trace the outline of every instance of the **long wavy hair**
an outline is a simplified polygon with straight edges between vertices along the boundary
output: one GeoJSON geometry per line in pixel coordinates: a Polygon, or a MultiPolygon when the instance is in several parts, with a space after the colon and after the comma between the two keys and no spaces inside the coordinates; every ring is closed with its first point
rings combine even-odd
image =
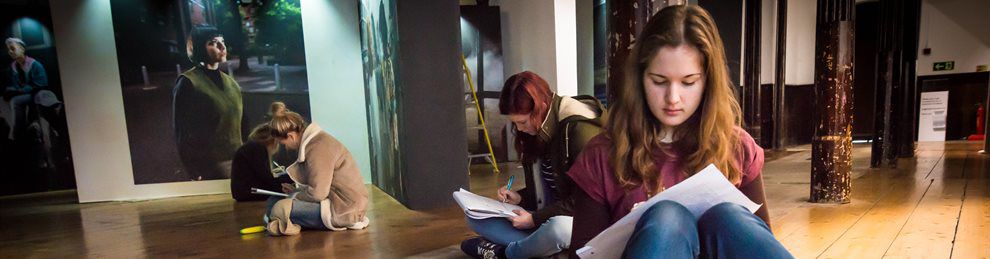
{"type": "MultiPolygon", "coordinates": [[[[509,77],[506,81],[500,96],[499,109],[502,115],[524,114],[529,116],[528,123],[535,126],[539,130],[549,111],[555,94],[550,89],[548,83],[538,75],[527,70],[509,77]]],[[[516,137],[515,148],[521,152],[523,162],[531,163],[544,153],[546,144],[537,137],[517,130],[513,122],[513,129],[516,137]]]]}
{"type": "Polygon", "coordinates": [[[728,73],[723,44],[715,24],[709,13],[700,7],[692,6],[670,6],[653,15],[639,36],[630,53],[624,68],[623,79],[607,123],[607,133],[612,143],[610,167],[624,188],[631,189],[641,185],[646,187],[647,194],[651,196],[663,191],[662,177],[653,159],[654,150],[661,148],[662,124],[649,109],[643,84],[643,73],[651,61],[662,47],[677,47],[685,44],[695,48],[702,54],[705,80],[704,91],[698,110],[672,132],[675,140],[671,150],[680,154],[685,176],[691,175],[711,163],[715,164],[731,182],[736,183],[741,179],[741,171],[733,163],[733,156],[739,147],[739,138],[734,128],[741,125],[741,111],[728,73]]]}

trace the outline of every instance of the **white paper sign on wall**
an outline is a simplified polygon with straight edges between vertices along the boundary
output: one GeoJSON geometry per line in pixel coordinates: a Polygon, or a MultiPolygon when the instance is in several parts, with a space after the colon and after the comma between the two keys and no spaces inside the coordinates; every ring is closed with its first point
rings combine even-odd
{"type": "Polygon", "coordinates": [[[923,92],[921,95],[918,130],[918,141],[945,141],[946,131],[947,105],[948,107],[949,91],[938,91],[936,92],[923,92]]]}

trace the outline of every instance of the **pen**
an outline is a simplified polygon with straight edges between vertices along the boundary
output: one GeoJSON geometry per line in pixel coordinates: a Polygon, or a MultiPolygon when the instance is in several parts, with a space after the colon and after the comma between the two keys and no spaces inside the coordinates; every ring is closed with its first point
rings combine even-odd
{"type": "MultiPolygon", "coordinates": [[[[511,191],[511,188],[515,175],[513,175],[509,177],[506,189],[508,190],[506,191],[511,191]]],[[[506,200],[504,197],[503,202],[503,203],[507,201],[506,200]]],[[[505,196],[508,197],[508,195],[505,196]]]]}

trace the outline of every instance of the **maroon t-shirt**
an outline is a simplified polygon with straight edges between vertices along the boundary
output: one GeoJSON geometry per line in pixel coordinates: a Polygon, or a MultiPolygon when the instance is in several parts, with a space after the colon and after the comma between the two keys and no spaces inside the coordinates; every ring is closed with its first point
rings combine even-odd
{"type": "MultiPolygon", "coordinates": [[[[603,133],[593,138],[585,147],[568,172],[568,174],[580,189],[584,191],[592,200],[608,207],[610,216],[609,225],[614,223],[630,212],[634,204],[647,200],[646,190],[642,185],[628,191],[623,188],[616,178],[609,164],[611,152],[611,140],[603,133]]],[[[733,163],[742,173],[741,182],[733,183],[736,187],[745,186],[760,176],[764,163],[764,151],[746,131],[736,126],[735,131],[739,134],[740,147],[736,154],[736,158],[733,163]]],[[[669,188],[690,176],[684,172],[682,162],[678,154],[666,154],[657,148],[653,155],[655,164],[660,170],[662,183],[665,188],[669,188]]]]}

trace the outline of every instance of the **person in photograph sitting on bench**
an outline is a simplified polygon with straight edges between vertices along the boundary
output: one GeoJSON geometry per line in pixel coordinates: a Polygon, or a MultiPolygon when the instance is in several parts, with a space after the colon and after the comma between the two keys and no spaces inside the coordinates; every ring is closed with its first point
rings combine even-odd
{"type": "Polygon", "coordinates": [[[40,90],[48,88],[48,77],[44,66],[37,60],[25,54],[25,42],[19,38],[6,38],[5,45],[11,60],[9,73],[10,85],[6,86],[3,93],[3,97],[0,103],[4,106],[0,108],[0,116],[3,116],[6,121],[8,129],[8,134],[6,137],[10,140],[14,140],[19,133],[25,128],[28,123],[27,112],[24,112],[31,103],[34,94],[40,90]]]}
{"type": "Polygon", "coordinates": [[[728,73],[722,41],[714,22],[707,11],[695,5],[666,7],[649,19],[634,45],[624,69],[625,81],[618,86],[605,132],[591,140],[567,174],[575,181],[574,228],[571,244],[575,251],[583,247],[587,242],[631,212],[637,205],[681,182],[710,164],[714,164],[735,187],[751,200],[763,206],[754,214],[741,205],[727,202],[715,205],[696,218],[684,205],[668,200],[658,202],[644,211],[624,249],[623,258],[793,258],[771,232],[761,171],[764,163],[763,150],[746,131],[739,127],[741,114],[728,73]]]}
{"type": "Polygon", "coordinates": [[[249,136],[249,140],[236,151],[232,161],[231,180],[231,193],[233,198],[238,201],[259,201],[266,200],[270,196],[259,194],[251,194],[251,188],[257,188],[272,191],[278,191],[282,189],[280,183],[293,183],[285,174],[276,178],[275,174],[285,172],[283,167],[272,168],[272,158],[278,150],[279,144],[271,134],[271,127],[266,123],[254,128],[249,136]]]}
{"type": "Polygon", "coordinates": [[[509,77],[504,84],[499,103],[500,113],[508,116],[513,123],[516,136],[516,148],[522,155],[526,188],[517,192],[504,186],[498,189],[498,198],[512,204],[520,204],[529,211],[516,211],[519,217],[509,218],[467,219],[468,226],[481,236],[462,241],[461,250],[469,255],[480,258],[524,258],[550,256],[569,248],[572,225],[571,196],[573,183],[565,174],[586,143],[601,131],[603,107],[593,96],[559,96],[550,90],[549,84],[536,73],[525,71],[509,77]]]}

